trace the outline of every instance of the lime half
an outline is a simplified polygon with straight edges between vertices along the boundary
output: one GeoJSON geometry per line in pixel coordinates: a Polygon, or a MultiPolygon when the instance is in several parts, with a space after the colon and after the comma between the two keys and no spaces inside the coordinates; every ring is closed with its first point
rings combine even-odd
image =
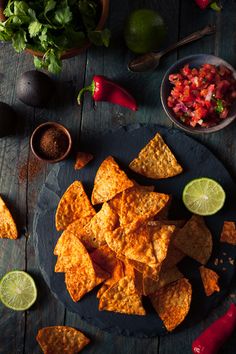
{"type": "Polygon", "coordinates": [[[26,310],[33,305],[37,297],[37,291],[34,280],[30,275],[23,271],[16,270],[6,273],[1,280],[0,285],[0,298],[2,302],[5,306],[9,308],[17,311],[21,311],[26,310]]]}
{"type": "Polygon", "coordinates": [[[202,215],[212,215],[219,211],[223,207],[225,200],[225,193],[223,189],[219,183],[212,179],[203,177],[205,178],[201,178],[195,179],[189,182],[185,187],[183,191],[183,195],[182,196],[183,202],[188,210],[195,214],[202,215]]]}

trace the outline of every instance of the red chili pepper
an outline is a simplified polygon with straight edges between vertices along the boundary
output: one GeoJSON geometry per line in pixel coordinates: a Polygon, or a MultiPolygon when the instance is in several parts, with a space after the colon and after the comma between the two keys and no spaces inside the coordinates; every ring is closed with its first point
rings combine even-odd
{"type": "Polygon", "coordinates": [[[218,1],[206,0],[195,0],[196,4],[200,7],[200,9],[204,10],[205,9],[209,6],[214,10],[216,11],[220,11],[221,10],[221,6],[218,1]]]}
{"type": "Polygon", "coordinates": [[[137,104],[134,98],[123,88],[117,84],[103,76],[97,75],[93,77],[92,85],[84,88],[80,91],[77,99],[79,105],[81,102],[81,98],[83,94],[87,91],[91,92],[94,100],[97,101],[105,101],[113,103],[125,107],[134,111],[138,110],[137,104]]]}
{"type": "Polygon", "coordinates": [[[229,310],[221,317],[209,326],[192,344],[192,349],[193,353],[200,354],[216,354],[225,341],[230,337],[236,327],[236,306],[232,303],[229,310]]]}

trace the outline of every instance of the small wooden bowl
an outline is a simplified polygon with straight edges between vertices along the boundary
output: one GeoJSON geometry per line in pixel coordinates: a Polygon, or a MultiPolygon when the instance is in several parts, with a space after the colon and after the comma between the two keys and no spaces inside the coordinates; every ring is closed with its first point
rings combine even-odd
{"type": "Polygon", "coordinates": [[[30,139],[30,145],[32,152],[36,158],[42,161],[49,163],[56,163],[66,159],[68,156],[71,150],[72,146],[72,139],[70,134],[68,130],[62,125],[58,123],[54,122],[47,122],[38,126],[33,132],[30,139]],[[38,143],[38,140],[42,132],[50,128],[55,128],[61,130],[67,138],[68,140],[68,147],[64,154],[58,158],[56,159],[46,159],[44,156],[40,155],[38,143]]]}
{"type": "MultiPolygon", "coordinates": [[[[104,27],[109,14],[109,1],[111,0],[100,0],[101,6],[101,14],[96,30],[102,30],[104,27]]],[[[85,44],[81,47],[68,49],[63,53],[62,54],[61,59],[66,59],[79,55],[91,46],[91,43],[88,39],[85,44]]],[[[0,0],[0,21],[2,22],[6,20],[6,16],[5,18],[3,11],[4,12],[6,0],[0,0]]],[[[31,54],[34,56],[41,58],[45,55],[43,52],[37,51],[30,49],[26,49],[26,52],[31,54]]]]}

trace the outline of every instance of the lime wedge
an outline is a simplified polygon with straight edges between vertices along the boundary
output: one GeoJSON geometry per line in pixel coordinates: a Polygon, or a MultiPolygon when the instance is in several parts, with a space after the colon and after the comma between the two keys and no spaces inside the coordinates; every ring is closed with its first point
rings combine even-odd
{"type": "Polygon", "coordinates": [[[33,305],[37,297],[37,291],[34,280],[30,275],[23,271],[16,270],[6,273],[0,281],[0,298],[3,304],[7,307],[14,310],[18,311],[22,311],[26,310],[33,305]]]}
{"type": "Polygon", "coordinates": [[[194,179],[187,184],[184,189],[182,197],[184,203],[187,209],[191,212],[195,214],[202,215],[212,215],[219,211],[223,207],[225,200],[225,193],[223,189],[219,183],[212,179],[203,177],[205,178],[200,178],[194,179]]]}

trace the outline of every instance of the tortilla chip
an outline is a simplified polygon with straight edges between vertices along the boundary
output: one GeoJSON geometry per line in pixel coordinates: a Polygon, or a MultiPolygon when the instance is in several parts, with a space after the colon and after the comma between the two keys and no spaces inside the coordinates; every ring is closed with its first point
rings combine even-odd
{"type": "Polygon", "coordinates": [[[168,270],[166,269],[170,269],[176,265],[186,256],[184,253],[174,246],[173,241],[173,239],[172,239],[169,245],[168,252],[167,250],[167,255],[163,263],[162,268],[168,270]]]}
{"type": "Polygon", "coordinates": [[[121,213],[122,198],[122,194],[124,192],[122,192],[120,193],[119,193],[113,198],[108,202],[109,205],[116,214],[120,217],[121,213]]]}
{"type": "Polygon", "coordinates": [[[97,297],[99,298],[103,292],[107,290],[110,286],[117,282],[118,280],[124,276],[124,272],[123,263],[118,259],[116,257],[115,253],[106,245],[104,245],[92,252],[91,255],[92,260],[97,264],[103,269],[110,274],[110,276],[105,282],[98,292],[97,297]]]}
{"type": "Polygon", "coordinates": [[[153,139],[141,150],[137,158],[132,161],[129,166],[131,170],[144,176],[155,179],[159,179],[171,177],[180,174],[183,170],[181,166],[178,163],[175,157],[169,148],[164,142],[160,134],[157,133],[153,139]]]}
{"type": "Polygon", "coordinates": [[[76,181],[71,184],[62,197],[58,205],[56,213],[56,227],[57,231],[66,229],[71,223],[78,219],[85,218],[90,216],[94,216],[96,213],[91,204],[84,190],[82,183],[80,181],[76,181]]]}
{"type": "Polygon", "coordinates": [[[133,186],[133,183],[127,176],[120,168],[111,155],[103,161],[98,170],[96,174],[94,182],[94,186],[92,194],[92,204],[99,204],[108,201],[124,190],[133,186]]]}
{"type": "Polygon", "coordinates": [[[76,302],[80,300],[85,294],[89,292],[98,285],[100,284],[109,277],[109,274],[105,272],[99,267],[97,265],[93,264],[92,268],[88,267],[79,268],[78,266],[70,268],[65,274],[65,281],[67,289],[73,301],[76,302]]]}
{"type": "Polygon", "coordinates": [[[173,225],[167,225],[160,223],[158,224],[160,225],[156,224],[155,226],[148,226],[152,239],[154,250],[155,255],[158,262],[158,263],[162,263],[166,257],[170,241],[173,234],[175,230],[175,226],[173,225]]]}
{"type": "Polygon", "coordinates": [[[219,292],[220,290],[220,288],[218,284],[219,275],[214,271],[210,269],[203,266],[200,266],[199,269],[205,292],[206,296],[210,296],[211,295],[215,292],[219,292]]]}
{"type": "Polygon", "coordinates": [[[236,227],[235,222],[227,221],[225,221],[223,227],[221,234],[220,240],[221,242],[225,242],[232,245],[236,245],[236,227]]]}
{"type": "Polygon", "coordinates": [[[17,239],[18,235],[18,233],[16,225],[12,216],[9,210],[0,195],[0,238],[17,239]]]}
{"type": "Polygon", "coordinates": [[[83,168],[85,166],[94,158],[92,154],[84,152],[78,152],[76,156],[76,159],[74,167],[75,170],[79,170],[83,168]]]}
{"type": "Polygon", "coordinates": [[[58,256],[58,260],[55,267],[55,272],[65,272],[73,267],[92,267],[92,261],[90,256],[84,245],[82,243],[76,236],[66,230],[62,234],[58,240],[54,250],[54,254],[58,256]]]}
{"type": "Polygon", "coordinates": [[[176,266],[175,266],[171,268],[166,270],[161,270],[159,279],[158,284],[159,288],[161,288],[184,277],[182,273],[180,272],[176,266]]]}
{"type": "Polygon", "coordinates": [[[148,222],[148,225],[153,226],[157,225],[161,222],[163,224],[168,225],[172,225],[176,226],[175,233],[177,230],[177,228],[181,228],[185,225],[186,221],[184,220],[170,220],[164,219],[160,218],[162,219],[153,220],[148,222]]]}
{"type": "Polygon", "coordinates": [[[105,236],[105,232],[114,230],[118,222],[118,215],[112,210],[108,204],[109,203],[104,203],[101,209],[89,222],[84,228],[88,235],[88,239],[87,239],[91,245],[95,248],[97,248],[105,244],[106,244],[105,236]]]}
{"type": "Polygon", "coordinates": [[[164,208],[167,203],[169,199],[168,195],[155,192],[150,192],[138,186],[133,187],[128,189],[124,191],[122,197],[121,214],[120,221],[121,225],[125,225],[130,223],[141,216],[146,217],[144,218],[149,219],[158,213],[162,209],[164,208]]]}
{"type": "Polygon", "coordinates": [[[105,236],[108,245],[115,253],[122,254],[128,258],[144,263],[149,266],[153,267],[157,266],[157,260],[155,255],[151,237],[147,225],[143,224],[143,220],[139,220],[138,222],[135,222],[129,225],[129,227],[120,227],[112,232],[107,232],[105,236]]]}
{"type": "Polygon", "coordinates": [[[122,313],[129,314],[142,315],[146,314],[145,310],[142,305],[141,298],[135,286],[135,283],[133,278],[129,276],[125,276],[116,283],[106,291],[102,295],[99,302],[99,310],[104,310],[122,313]]]}
{"type": "Polygon", "coordinates": [[[177,267],[173,267],[173,268],[165,270],[161,270],[158,281],[154,281],[153,279],[146,277],[143,278],[143,294],[146,296],[157,291],[159,289],[165,286],[170,283],[175,282],[175,281],[184,277],[182,273],[179,271],[177,267]]]}
{"type": "Polygon", "coordinates": [[[180,279],[161,288],[157,291],[149,296],[153,306],[158,314],[162,320],[167,330],[170,331],[174,330],[185,318],[189,311],[192,295],[192,289],[191,285],[187,279],[183,278],[184,279],[180,279]]]}
{"type": "Polygon", "coordinates": [[[64,353],[68,354],[72,354],[80,352],[85,346],[89,344],[90,340],[81,332],[71,327],[65,326],[52,326],[50,327],[44,327],[38,331],[36,339],[40,346],[44,354],[60,354],[64,353]]]}
{"type": "Polygon", "coordinates": [[[210,257],[212,252],[212,237],[211,233],[205,224],[203,217],[197,215],[193,215],[189,221],[185,224],[183,228],[178,231],[173,240],[174,246],[190,257],[194,259],[202,264],[206,264],[210,257]]]}
{"type": "Polygon", "coordinates": [[[156,281],[148,277],[143,276],[142,289],[143,287],[143,295],[147,296],[155,292],[159,289],[158,281],[156,281]]]}
{"type": "Polygon", "coordinates": [[[75,221],[68,226],[66,230],[67,231],[71,233],[75,236],[80,239],[80,240],[88,251],[93,251],[94,249],[93,245],[91,243],[91,238],[84,228],[85,224],[86,226],[92,218],[91,216],[87,216],[89,217],[82,218],[75,221]]]}

